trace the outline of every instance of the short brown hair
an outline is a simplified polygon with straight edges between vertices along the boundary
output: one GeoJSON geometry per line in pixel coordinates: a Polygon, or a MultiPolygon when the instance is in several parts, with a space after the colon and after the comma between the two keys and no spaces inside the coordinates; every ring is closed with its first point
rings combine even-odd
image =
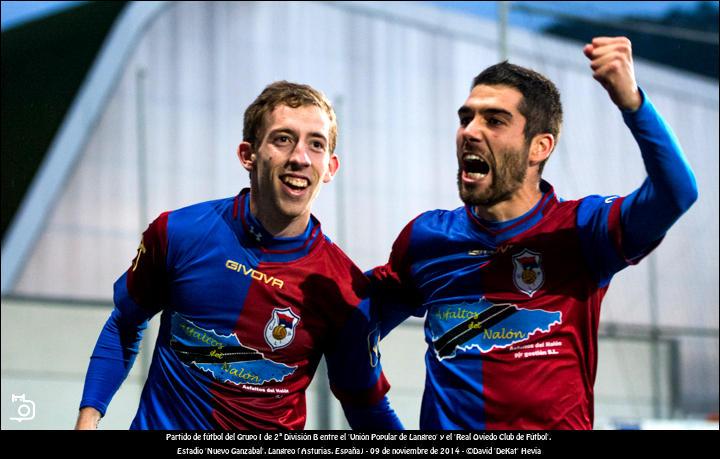
{"type": "MultiPolygon", "coordinates": [[[[523,97],[518,107],[518,111],[527,119],[524,131],[526,145],[538,134],[549,133],[554,136],[556,144],[559,138],[563,119],[563,111],[559,92],[554,83],[544,76],[533,70],[504,61],[486,69],[474,78],[471,89],[478,85],[496,86],[501,85],[512,87],[519,91],[523,97]]],[[[547,159],[540,164],[541,173],[547,159]]]]}
{"type": "Polygon", "coordinates": [[[254,148],[258,147],[263,135],[262,129],[265,115],[270,113],[279,105],[285,105],[292,108],[310,105],[316,106],[325,111],[330,120],[329,145],[329,150],[332,154],[336,148],[337,130],[337,123],[334,109],[324,94],[308,85],[294,83],[286,81],[277,81],[267,86],[246,110],[244,116],[243,141],[249,142],[254,148]]]}

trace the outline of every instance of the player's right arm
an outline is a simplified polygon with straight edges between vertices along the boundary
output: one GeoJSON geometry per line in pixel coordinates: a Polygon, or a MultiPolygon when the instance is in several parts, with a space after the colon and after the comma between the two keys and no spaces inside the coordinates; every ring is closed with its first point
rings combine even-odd
{"type": "Polygon", "coordinates": [[[166,263],[167,245],[167,212],[156,219],[143,234],[141,243],[129,269],[114,284],[114,299],[115,307],[101,332],[91,358],[87,374],[79,413],[75,429],[95,429],[101,417],[105,414],[108,404],[127,376],[137,355],[143,332],[147,325],[148,320],[166,304],[168,287],[166,263]]]}
{"type": "Polygon", "coordinates": [[[379,332],[376,315],[369,301],[363,299],[354,309],[333,339],[325,354],[331,390],[341,404],[347,420],[353,430],[403,430],[404,426],[391,406],[387,394],[390,386],[383,372],[380,360],[379,341],[379,332]]]}
{"type": "Polygon", "coordinates": [[[380,337],[384,338],[389,332],[410,316],[422,316],[424,312],[421,307],[421,302],[410,273],[411,260],[410,249],[410,244],[413,225],[417,219],[415,219],[406,225],[394,242],[388,262],[365,273],[370,280],[370,299],[374,308],[378,313],[380,328],[380,337]]]}

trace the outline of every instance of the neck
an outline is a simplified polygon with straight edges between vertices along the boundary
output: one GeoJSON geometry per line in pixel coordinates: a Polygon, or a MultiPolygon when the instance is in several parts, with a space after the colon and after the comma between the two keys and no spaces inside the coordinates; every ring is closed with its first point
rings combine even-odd
{"type": "Polygon", "coordinates": [[[250,210],[252,214],[268,233],[275,237],[280,237],[285,238],[297,236],[303,233],[306,229],[309,222],[310,216],[309,212],[297,216],[291,217],[281,215],[265,206],[261,205],[257,202],[253,193],[251,191],[250,196],[250,210]]]}
{"type": "Polygon", "coordinates": [[[475,213],[481,218],[487,221],[492,221],[501,222],[511,220],[521,216],[526,213],[536,205],[542,197],[542,193],[540,189],[540,181],[530,184],[526,181],[521,187],[512,194],[510,198],[495,204],[487,206],[479,205],[474,207],[475,213]]]}

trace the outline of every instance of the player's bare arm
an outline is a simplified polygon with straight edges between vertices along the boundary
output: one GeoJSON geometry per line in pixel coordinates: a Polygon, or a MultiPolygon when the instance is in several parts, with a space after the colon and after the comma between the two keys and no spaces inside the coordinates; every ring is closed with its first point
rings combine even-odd
{"type": "Polygon", "coordinates": [[[101,418],[101,413],[96,409],[92,407],[83,407],[79,412],[78,418],[76,422],[75,430],[96,430],[101,418]]]}

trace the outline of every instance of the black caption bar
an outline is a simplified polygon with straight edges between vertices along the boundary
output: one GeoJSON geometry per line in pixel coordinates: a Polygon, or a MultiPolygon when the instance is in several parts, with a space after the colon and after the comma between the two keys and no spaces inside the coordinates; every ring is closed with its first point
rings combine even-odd
{"type": "Polygon", "coordinates": [[[575,459],[584,455],[618,457],[685,457],[690,454],[705,455],[717,444],[718,431],[515,431],[427,432],[413,431],[391,432],[313,431],[285,432],[232,432],[96,431],[3,431],[3,439],[14,445],[22,445],[22,450],[28,453],[77,454],[81,451],[92,451],[101,454],[125,457],[186,458],[211,457],[215,458],[280,457],[287,459],[304,456],[385,457],[409,456],[414,457],[472,457],[521,458],[538,457],[575,459]]]}
{"type": "Polygon", "coordinates": [[[306,431],[302,432],[258,432],[254,433],[228,432],[223,433],[205,432],[165,433],[162,454],[171,454],[175,456],[286,456],[379,456],[528,456],[545,456],[544,451],[552,441],[552,433],[544,432],[420,432],[414,431],[388,432],[306,431]]]}

